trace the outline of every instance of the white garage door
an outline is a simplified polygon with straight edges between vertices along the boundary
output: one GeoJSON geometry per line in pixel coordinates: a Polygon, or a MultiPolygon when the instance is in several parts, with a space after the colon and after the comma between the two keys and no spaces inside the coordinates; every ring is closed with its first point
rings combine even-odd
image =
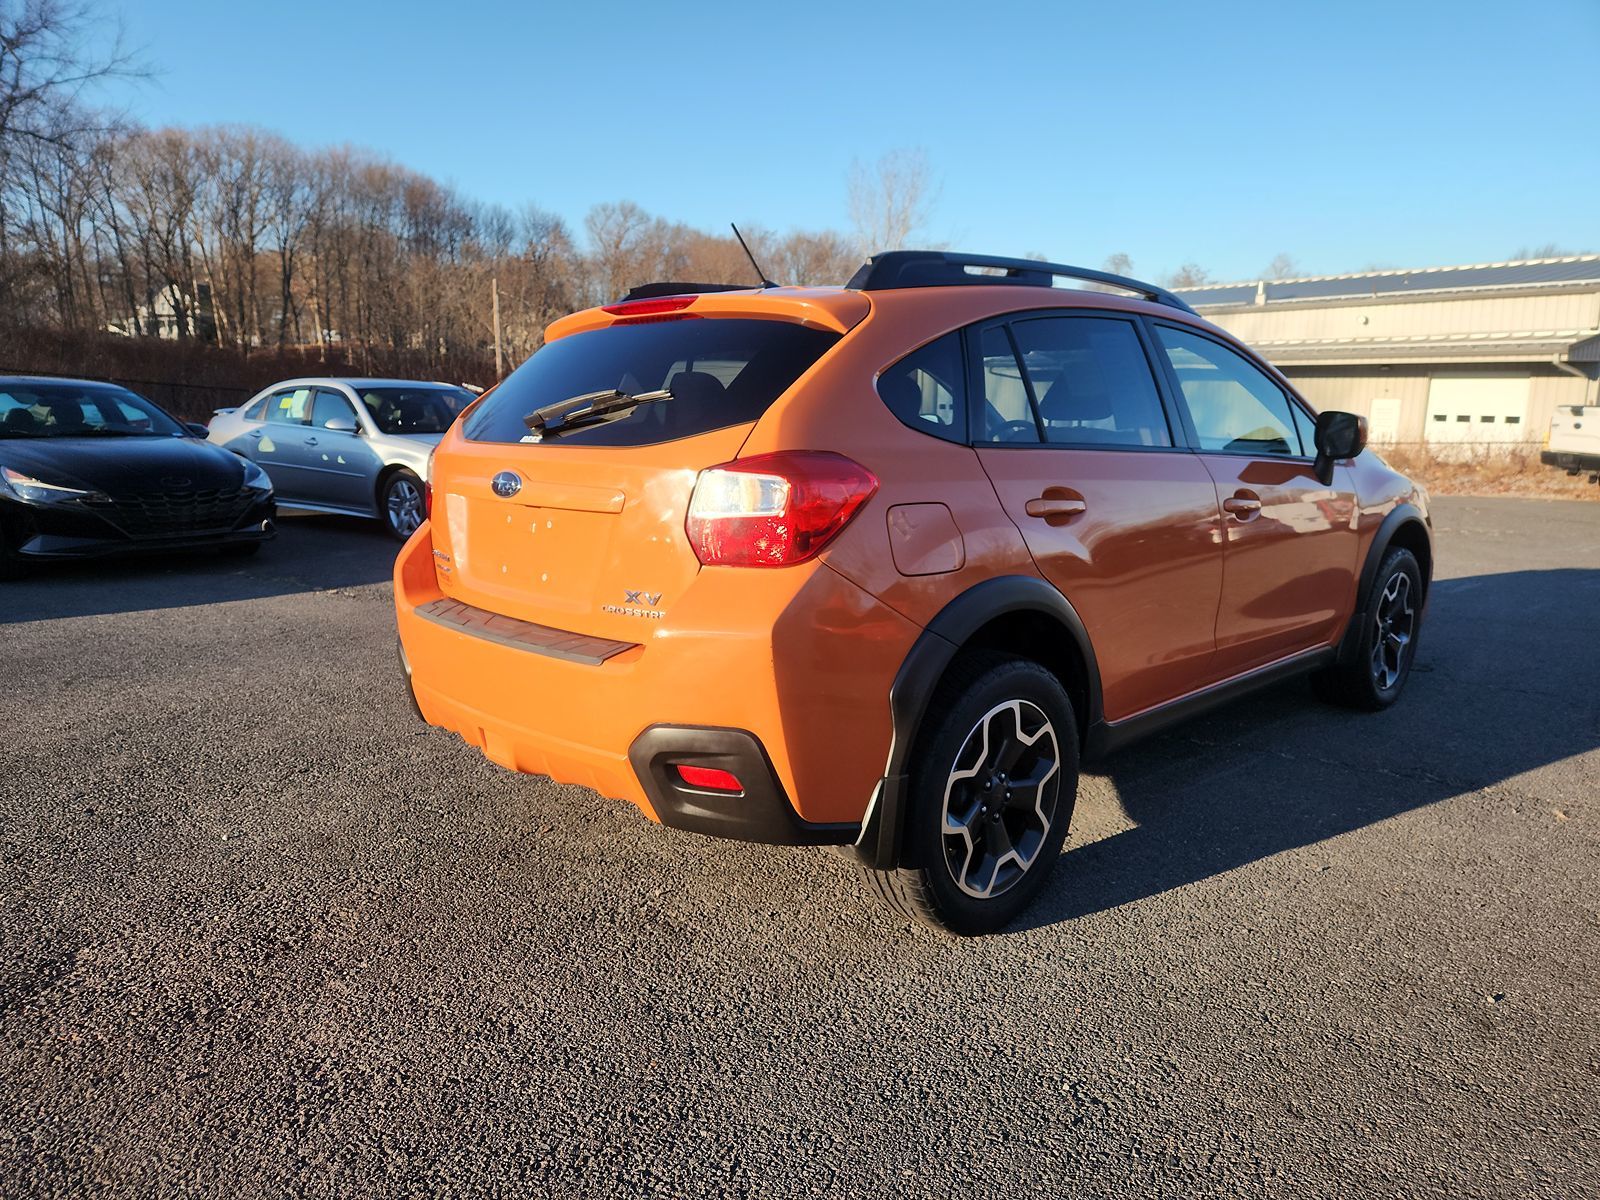
{"type": "Polygon", "coordinates": [[[1527,414],[1530,378],[1482,377],[1478,378],[1433,378],[1430,383],[1425,432],[1426,441],[1433,444],[1475,445],[1487,448],[1488,444],[1519,443],[1528,439],[1527,414]]]}
{"type": "Polygon", "coordinates": [[[1393,444],[1399,440],[1401,405],[1399,398],[1387,397],[1378,397],[1371,401],[1368,420],[1369,430],[1369,440],[1375,444],[1393,444]]]}

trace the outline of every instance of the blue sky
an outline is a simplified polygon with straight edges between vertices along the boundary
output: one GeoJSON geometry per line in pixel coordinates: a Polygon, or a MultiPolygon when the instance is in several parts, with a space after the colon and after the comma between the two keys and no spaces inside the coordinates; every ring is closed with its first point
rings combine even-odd
{"type": "Polygon", "coordinates": [[[520,1],[132,0],[121,7],[128,35],[159,73],[152,82],[107,94],[149,124],[256,123],[308,146],[349,143],[373,149],[484,200],[519,206],[531,200],[579,227],[590,204],[625,198],[666,217],[720,231],[729,219],[778,229],[846,227],[849,166],[898,148],[922,148],[940,186],[925,239],[985,253],[1030,253],[1092,265],[1121,250],[1150,278],[1195,260],[1220,279],[1253,278],[1281,251],[1314,273],[1500,259],[1529,244],[1600,250],[1600,157],[1593,140],[1600,0],[1506,3],[1160,3],[743,3],[615,0],[557,5],[520,1]]]}

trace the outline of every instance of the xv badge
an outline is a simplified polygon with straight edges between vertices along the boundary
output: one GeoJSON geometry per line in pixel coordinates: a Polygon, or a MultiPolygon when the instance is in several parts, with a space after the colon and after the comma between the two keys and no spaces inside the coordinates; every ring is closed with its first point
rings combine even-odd
{"type": "Polygon", "coordinates": [[[654,608],[658,606],[662,597],[663,593],[651,593],[640,590],[625,590],[625,604],[641,604],[654,608]]]}

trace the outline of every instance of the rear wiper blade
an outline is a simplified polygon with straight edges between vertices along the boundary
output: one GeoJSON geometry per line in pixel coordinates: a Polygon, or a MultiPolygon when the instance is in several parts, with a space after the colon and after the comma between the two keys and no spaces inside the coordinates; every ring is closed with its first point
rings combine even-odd
{"type": "Polygon", "coordinates": [[[577,396],[541,407],[523,418],[534,440],[543,440],[576,429],[622,418],[632,412],[638,405],[673,398],[669,389],[635,394],[615,389],[606,389],[577,396]]]}

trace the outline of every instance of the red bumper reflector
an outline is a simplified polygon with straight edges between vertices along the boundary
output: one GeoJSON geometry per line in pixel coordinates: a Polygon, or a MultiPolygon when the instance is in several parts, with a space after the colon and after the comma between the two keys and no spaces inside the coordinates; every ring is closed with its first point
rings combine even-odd
{"type": "Polygon", "coordinates": [[[677,764],[675,770],[684,783],[692,787],[710,790],[738,793],[744,790],[741,781],[730,772],[714,768],[681,764],[677,764]]]}

